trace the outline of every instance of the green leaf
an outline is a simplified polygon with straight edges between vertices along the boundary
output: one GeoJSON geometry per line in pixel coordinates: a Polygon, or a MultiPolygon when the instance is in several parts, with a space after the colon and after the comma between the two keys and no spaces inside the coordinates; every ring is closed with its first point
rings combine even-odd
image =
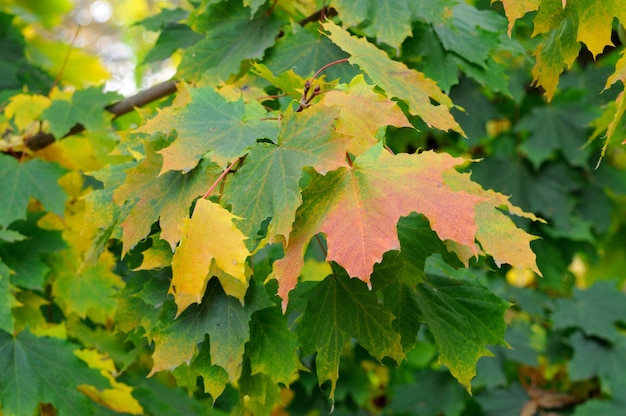
{"type": "Polygon", "coordinates": [[[451,87],[459,82],[459,71],[457,63],[449,52],[445,51],[432,27],[425,24],[415,24],[412,37],[405,42],[403,46],[404,53],[409,57],[415,56],[419,57],[414,64],[416,68],[420,69],[427,77],[436,80],[437,84],[444,92],[449,93],[451,87]]]}
{"type": "Polygon", "coordinates": [[[67,244],[63,240],[59,231],[41,229],[36,224],[43,214],[29,214],[27,221],[19,221],[11,225],[15,230],[28,238],[14,243],[0,242],[0,258],[12,271],[10,281],[16,286],[33,289],[43,289],[46,277],[50,269],[48,263],[44,261],[44,257],[59,250],[66,248],[67,244]]]}
{"type": "Polygon", "coordinates": [[[50,125],[50,131],[58,140],[66,135],[74,125],[81,123],[88,131],[100,131],[111,130],[111,124],[112,114],[104,110],[105,107],[119,97],[118,94],[111,92],[104,93],[101,87],[92,87],[79,90],[72,95],[71,100],[59,99],[52,102],[51,106],[42,112],[42,118],[49,121],[50,125]]]}
{"type": "MultiPolygon", "coordinates": [[[[280,74],[291,69],[298,75],[305,77],[309,77],[324,65],[338,60],[348,58],[347,54],[334,44],[326,37],[321,35],[314,29],[303,28],[298,25],[294,24],[285,31],[285,35],[277,40],[276,45],[268,51],[267,57],[263,62],[273,74],[280,74]]],[[[358,72],[352,65],[333,65],[325,70],[322,74],[328,81],[337,79],[345,83],[350,81],[358,72]]]]}
{"type": "Polygon", "coordinates": [[[305,354],[317,352],[316,361],[317,374],[320,385],[329,379],[331,383],[330,397],[332,401],[339,376],[339,361],[346,342],[353,336],[372,356],[380,360],[387,356],[399,363],[404,357],[400,335],[392,329],[393,315],[379,303],[375,294],[367,289],[364,283],[350,278],[343,272],[328,277],[309,292],[307,308],[297,328],[297,332],[305,350],[305,354]]]}
{"type": "Polygon", "coordinates": [[[101,388],[109,386],[98,370],[91,369],[72,353],[76,347],[69,342],[47,337],[35,337],[26,330],[14,337],[0,330],[0,366],[4,369],[0,374],[0,400],[3,414],[9,416],[33,414],[40,403],[50,403],[56,408],[59,414],[81,416],[93,413],[92,402],[75,388],[82,384],[86,384],[101,388]]]}
{"type": "Polygon", "coordinates": [[[369,1],[359,0],[335,0],[332,5],[338,12],[344,27],[347,28],[359,25],[365,21],[371,21],[371,26],[376,34],[377,42],[382,42],[398,49],[405,39],[411,35],[411,20],[412,16],[410,12],[409,5],[406,1],[400,0],[369,1]]]}
{"type": "Polygon", "coordinates": [[[185,49],[190,47],[200,41],[203,37],[184,24],[174,23],[169,23],[163,27],[154,47],[148,51],[142,63],[145,64],[164,60],[169,58],[173,53],[179,49],[185,49]]]}
{"type": "Polygon", "coordinates": [[[506,20],[490,10],[478,10],[474,7],[460,1],[451,11],[453,15],[442,24],[434,24],[433,27],[443,46],[448,51],[453,52],[470,62],[484,68],[491,51],[499,45],[499,35],[504,29],[506,25],[506,20]]]}
{"type": "Polygon", "coordinates": [[[329,21],[323,25],[331,40],[350,55],[350,63],[357,65],[379,86],[386,92],[389,98],[396,97],[406,101],[409,106],[409,112],[422,118],[427,125],[446,131],[451,129],[463,134],[462,130],[448,110],[453,105],[449,97],[443,93],[434,81],[425,77],[423,73],[410,69],[403,63],[391,60],[387,54],[363,38],[355,38],[338,26],[329,21]],[[439,104],[434,106],[433,101],[439,104]]]}
{"type": "Polygon", "coordinates": [[[576,166],[585,166],[589,153],[589,148],[583,148],[588,136],[586,127],[593,119],[596,114],[590,114],[589,111],[577,104],[565,104],[559,105],[554,103],[545,107],[536,107],[516,125],[515,131],[530,131],[530,137],[522,144],[521,149],[527,153],[528,158],[537,169],[544,161],[551,159],[556,151],[560,150],[571,165],[576,166]]]}
{"type": "Polygon", "coordinates": [[[80,273],[76,272],[74,265],[75,260],[70,257],[78,255],[73,250],[55,256],[52,265],[54,269],[55,278],[52,285],[52,294],[66,316],[74,313],[84,319],[87,317],[95,323],[107,324],[113,318],[117,305],[114,296],[124,285],[123,280],[117,275],[112,273],[107,264],[99,263],[93,267],[88,268],[80,273]]]}
{"type": "Polygon", "coordinates": [[[626,359],[626,340],[623,335],[619,337],[616,343],[612,344],[606,343],[594,338],[585,337],[581,332],[577,332],[570,337],[569,342],[574,350],[574,354],[571,360],[568,364],[569,375],[572,381],[588,380],[597,377],[601,380],[603,391],[611,391],[613,383],[623,378],[622,366],[626,359]]]}
{"type": "Polygon", "coordinates": [[[297,350],[300,344],[296,336],[287,326],[287,320],[278,307],[274,307],[259,311],[252,315],[250,341],[248,345],[248,354],[251,364],[251,376],[262,373],[270,377],[273,383],[281,383],[286,386],[290,384],[293,375],[299,368],[299,361],[297,350]]]}
{"type": "Polygon", "coordinates": [[[209,340],[205,338],[197,356],[193,359],[189,365],[185,363],[175,369],[171,374],[176,378],[178,386],[187,388],[190,394],[194,392],[197,388],[198,377],[202,377],[203,380],[204,392],[210,394],[214,400],[220,396],[228,383],[228,375],[223,368],[212,364],[210,354],[209,340]]]}
{"type": "Polygon", "coordinates": [[[626,295],[617,289],[614,282],[608,281],[601,281],[584,290],[574,288],[572,299],[559,298],[555,300],[555,307],[552,317],[555,329],[564,329],[578,326],[587,336],[595,336],[615,343],[621,336],[616,325],[626,323],[626,295]]]}
{"type": "Polygon", "coordinates": [[[400,385],[395,388],[394,397],[389,405],[389,409],[396,414],[411,414],[423,416],[453,415],[460,416],[463,412],[466,406],[467,394],[457,382],[456,384],[449,373],[445,371],[423,370],[415,374],[416,382],[406,385],[400,385]]]}
{"type": "Polygon", "coordinates": [[[0,154],[0,200],[4,201],[0,206],[0,227],[6,227],[16,220],[26,218],[26,211],[30,197],[38,199],[48,210],[61,216],[63,215],[66,195],[57,181],[66,171],[57,164],[35,159],[21,163],[17,159],[4,154],[0,154]]]}
{"type": "Polygon", "coordinates": [[[210,5],[196,21],[195,29],[204,34],[204,39],[185,50],[178,71],[179,76],[187,80],[200,79],[204,77],[214,80],[227,80],[231,75],[239,72],[242,61],[250,59],[259,59],[263,57],[266,49],[273,45],[282,23],[277,19],[273,13],[261,13],[251,19],[251,10],[242,6],[241,2],[232,0],[210,5]]]}
{"type": "Polygon", "coordinates": [[[205,297],[200,305],[193,305],[186,309],[178,318],[174,320],[175,308],[169,308],[156,326],[151,330],[149,335],[156,345],[153,357],[154,364],[151,374],[166,369],[172,369],[185,362],[189,362],[197,350],[197,344],[204,340],[205,335],[209,334],[211,362],[225,369],[231,382],[240,376],[245,344],[250,340],[250,318],[253,312],[272,305],[264,289],[251,285],[243,307],[239,301],[226,295],[220,286],[217,279],[212,279],[207,286],[205,297]]]}
{"type": "Polygon", "coordinates": [[[519,416],[530,398],[526,392],[519,383],[514,383],[508,387],[487,391],[477,397],[477,400],[481,406],[484,416],[519,416]]]}
{"type": "Polygon", "coordinates": [[[219,170],[217,166],[208,161],[204,160],[191,171],[185,174],[178,171],[166,171],[162,174],[163,157],[157,151],[164,146],[163,142],[148,142],[146,146],[146,157],[134,168],[127,171],[126,181],[113,192],[113,200],[120,206],[127,204],[126,216],[121,223],[123,248],[122,255],[125,254],[150,233],[152,224],[158,220],[161,228],[160,238],[168,242],[173,252],[181,237],[179,226],[183,224],[183,219],[188,217],[190,205],[196,198],[204,194],[219,175],[219,170]]]}
{"type": "MultiPolygon", "coordinates": [[[[595,416],[599,415],[614,416],[620,416],[626,406],[626,382],[623,377],[620,377],[613,386],[610,399],[599,400],[601,399],[591,399],[582,404],[577,406],[573,414],[575,416],[595,416]]],[[[623,362],[619,363],[621,367],[623,362]]]]}
{"type": "Polygon", "coordinates": [[[244,414],[244,413],[262,416],[271,416],[275,414],[273,411],[276,405],[282,403],[281,390],[275,382],[264,373],[259,373],[251,375],[247,365],[246,365],[239,384],[241,397],[246,398],[238,403],[240,405],[233,410],[233,414],[244,414]]]}
{"type": "Polygon", "coordinates": [[[170,146],[160,151],[163,156],[162,173],[172,170],[187,172],[194,168],[205,154],[210,151],[209,158],[220,166],[224,166],[237,157],[242,156],[246,149],[256,143],[257,139],[275,138],[277,129],[277,122],[263,119],[267,114],[258,103],[244,104],[243,100],[228,102],[210,86],[201,88],[189,88],[190,102],[178,107],[168,107],[136,131],[145,133],[170,132],[173,128],[178,132],[178,136],[170,146]]]}
{"type": "Polygon", "coordinates": [[[527,164],[521,159],[512,160],[500,157],[492,157],[472,166],[472,179],[481,184],[486,188],[490,188],[507,195],[511,195],[511,202],[519,206],[524,210],[535,213],[543,218],[551,220],[554,225],[559,228],[565,228],[569,226],[572,207],[572,192],[578,190],[579,186],[573,178],[566,164],[548,164],[537,172],[533,172],[527,164]]]}
{"type": "Polygon", "coordinates": [[[247,237],[251,238],[253,244],[261,224],[266,218],[272,218],[268,235],[272,237],[282,236],[286,239],[291,231],[297,208],[301,205],[302,199],[300,193],[299,182],[304,166],[311,166],[322,174],[346,165],[345,154],[350,138],[334,134],[332,127],[339,113],[338,109],[315,106],[300,113],[287,112],[282,121],[276,144],[260,143],[251,148],[243,166],[228,183],[224,193],[224,203],[232,205],[232,213],[242,218],[236,222],[247,237]]]}
{"type": "Polygon", "coordinates": [[[509,304],[492,293],[472,276],[470,271],[456,271],[446,264],[431,257],[426,264],[427,278],[417,286],[417,304],[423,317],[435,339],[439,355],[439,361],[448,367],[453,375],[469,390],[471,390],[470,381],[474,377],[476,364],[480,357],[493,355],[485,345],[505,345],[504,337],[505,329],[504,314],[509,304]]]}

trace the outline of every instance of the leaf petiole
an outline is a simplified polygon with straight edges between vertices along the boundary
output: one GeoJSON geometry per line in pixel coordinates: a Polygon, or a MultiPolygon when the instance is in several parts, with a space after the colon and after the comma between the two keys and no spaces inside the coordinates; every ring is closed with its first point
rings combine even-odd
{"type": "Polygon", "coordinates": [[[224,178],[231,170],[237,162],[238,163],[241,159],[241,157],[238,157],[224,170],[211,186],[207,192],[202,196],[202,199],[206,199],[213,191],[215,188],[224,178]]]}

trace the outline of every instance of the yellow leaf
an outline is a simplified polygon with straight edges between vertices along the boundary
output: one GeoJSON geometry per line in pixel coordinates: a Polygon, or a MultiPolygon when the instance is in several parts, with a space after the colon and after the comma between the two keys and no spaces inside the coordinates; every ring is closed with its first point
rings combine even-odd
{"type": "Polygon", "coordinates": [[[173,257],[172,264],[172,280],[169,292],[173,294],[178,308],[177,316],[192,303],[200,303],[210,276],[210,271],[213,263],[226,274],[235,278],[229,279],[228,284],[222,284],[226,294],[237,297],[242,303],[245,290],[235,290],[232,286],[234,280],[238,283],[239,288],[247,288],[248,282],[245,269],[245,260],[249,254],[244,242],[246,238],[240,230],[234,225],[233,220],[237,218],[221,206],[205,199],[199,199],[196,203],[191,219],[186,219],[181,230],[182,240],[173,257]]]}
{"type": "Polygon", "coordinates": [[[123,413],[140,415],[144,413],[141,405],[132,395],[132,387],[120,382],[116,381],[115,376],[118,373],[112,359],[94,350],[79,350],[74,353],[91,368],[100,370],[101,374],[109,380],[112,388],[101,391],[92,386],[86,385],[79,386],[78,389],[96,402],[117,412],[123,413]]]}
{"type": "Polygon", "coordinates": [[[10,98],[10,102],[5,109],[5,114],[9,119],[14,118],[15,123],[20,131],[24,130],[33,122],[37,120],[43,111],[51,105],[51,100],[44,96],[40,95],[18,94],[10,98]]]}

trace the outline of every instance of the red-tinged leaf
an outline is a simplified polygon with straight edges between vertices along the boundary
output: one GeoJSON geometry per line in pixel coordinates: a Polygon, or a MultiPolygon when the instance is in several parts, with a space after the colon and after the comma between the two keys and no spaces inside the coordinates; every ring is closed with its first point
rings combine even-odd
{"type": "Polygon", "coordinates": [[[336,123],[335,130],[339,133],[353,138],[350,144],[348,151],[353,154],[361,154],[370,147],[377,142],[376,135],[379,129],[391,125],[397,127],[413,127],[396,103],[373,91],[373,87],[365,82],[363,75],[357,75],[346,89],[335,89],[324,94],[320,103],[327,106],[337,106],[339,110],[339,116],[336,123]]]}
{"type": "Polygon", "coordinates": [[[277,123],[271,120],[261,120],[267,114],[258,103],[244,104],[243,100],[228,102],[210,86],[201,88],[188,88],[190,102],[183,102],[181,106],[173,106],[159,112],[159,114],[136,131],[147,133],[178,131],[178,137],[170,146],[160,151],[163,156],[162,173],[172,170],[188,171],[195,167],[203,156],[210,151],[210,159],[222,166],[242,155],[247,148],[255,143],[258,138],[275,138],[277,123]]]}
{"type": "Polygon", "coordinates": [[[278,294],[283,300],[283,309],[287,304],[289,291],[294,288],[303,265],[303,254],[309,240],[317,233],[325,233],[328,245],[327,260],[339,263],[351,277],[357,277],[369,284],[374,264],[380,261],[386,251],[399,248],[396,225],[400,217],[416,212],[424,214],[441,240],[449,239],[471,248],[474,253],[479,254],[474,242],[477,228],[474,219],[474,206],[487,199],[463,191],[455,192],[445,184],[443,174],[464,161],[449,155],[430,152],[410,155],[406,154],[392,155],[378,145],[355,159],[351,168],[341,168],[323,176],[313,173],[311,183],[303,192],[303,204],[298,210],[284,258],[275,263],[273,275],[279,282],[278,294]]]}
{"type": "Polygon", "coordinates": [[[131,207],[127,216],[122,223],[123,233],[122,237],[123,247],[122,255],[126,254],[132,248],[142,239],[149,234],[152,224],[158,220],[161,228],[161,239],[167,240],[173,251],[180,238],[179,226],[188,215],[189,208],[193,200],[204,194],[219,175],[219,170],[216,165],[204,160],[192,171],[186,174],[176,171],[169,171],[161,175],[162,156],[155,152],[163,146],[163,142],[151,142],[146,145],[146,158],[139,163],[136,167],[128,171],[125,183],[115,190],[113,197],[116,203],[121,206],[128,203],[131,207]]]}
{"type": "Polygon", "coordinates": [[[173,294],[178,308],[177,316],[192,303],[200,303],[210,276],[209,272],[213,263],[224,272],[234,278],[221,283],[225,292],[243,302],[248,285],[248,277],[245,270],[245,260],[249,254],[244,242],[246,238],[232,222],[236,217],[216,203],[200,198],[196,203],[190,220],[186,219],[181,228],[182,238],[172,260],[172,278],[169,293],[173,294]]]}
{"type": "Polygon", "coordinates": [[[301,203],[300,189],[298,184],[305,166],[310,166],[322,173],[347,165],[345,154],[351,138],[333,133],[332,127],[340,111],[336,108],[329,108],[317,105],[299,113],[287,112],[282,121],[277,144],[259,143],[251,149],[243,167],[239,169],[224,191],[224,203],[232,205],[232,212],[242,219],[237,221],[242,231],[253,241],[262,222],[267,218],[272,217],[269,233],[270,237],[283,236],[286,240],[289,235],[296,212],[301,203]]]}
{"type": "Polygon", "coordinates": [[[536,11],[539,7],[541,0],[492,0],[491,2],[492,4],[497,1],[501,1],[505,11],[507,17],[509,22],[508,27],[508,33],[510,37],[511,32],[516,20],[519,19],[529,12],[536,11]]]}
{"type": "Polygon", "coordinates": [[[440,90],[435,81],[426,77],[423,73],[409,68],[403,63],[391,60],[387,54],[363,38],[357,38],[352,36],[346,31],[329,21],[321,26],[329,33],[329,38],[342,49],[352,56],[349,59],[350,63],[357,65],[379,86],[386,92],[388,96],[400,98],[408,103],[410,113],[421,117],[427,125],[446,131],[451,130],[464,134],[462,129],[454,119],[449,110],[453,105],[449,97],[440,90]],[[431,103],[435,101],[438,105],[431,103]]]}

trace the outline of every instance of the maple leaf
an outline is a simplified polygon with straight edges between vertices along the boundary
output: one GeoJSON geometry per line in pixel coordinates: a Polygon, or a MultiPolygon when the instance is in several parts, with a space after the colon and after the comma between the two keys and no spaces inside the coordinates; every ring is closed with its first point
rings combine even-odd
{"type": "Polygon", "coordinates": [[[331,275],[315,287],[308,296],[307,308],[296,330],[307,353],[317,352],[315,363],[320,386],[327,380],[331,381],[330,399],[333,400],[336,383],[339,376],[339,361],[346,343],[353,336],[373,356],[380,360],[388,356],[399,362],[404,358],[400,336],[392,327],[394,316],[380,304],[375,293],[367,290],[363,283],[349,278],[342,272],[335,275],[331,275]]]}
{"type": "Polygon", "coordinates": [[[159,175],[162,164],[162,157],[157,151],[165,144],[160,141],[146,143],[146,158],[139,163],[136,167],[128,171],[125,183],[118,187],[113,194],[114,200],[120,207],[127,203],[131,205],[125,218],[121,224],[123,231],[122,237],[123,247],[122,255],[124,255],[142,239],[150,233],[152,224],[158,220],[161,228],[161,238],[168,241],[173,251],[180,238],[179,226],[184,218],[188,217],[189,207],[193,200],[205,193],[207,189],[220,173],[216,165],[204,159],[195,169],[185,174],[177,171],[169,171],[159,175]]]}
{"type": "Polygon", "coordinates": [[[150,375],[164,369],[172,369],[185,362],[189,363],[197,348],[197,344],[203,341],[207,333],[209,337],[211,362],[225,369],[229,376],[230,381],[236,380],[240,375],[245,345],[250,339],[250,318],[253,312],[273,305],[263,287],[251,285],[245,299],[245,306],[232,297],[226,295],[220,286],[217,279],[213,279],[208,283],[203,302],[199,305],[191,305],[174,321],[174,310],[168,310],[159,320],[155,327],[150,330],[149,336],[155,343],[153,358],[154,364],[150,375]]]}
{"type": "Polygon", "coordinates": [[[338,12],[343,24],[345,28],[356,26],[366,21],[371,21],[371,24],[377,35],[377,42],[383,42],[395,48],[399,48],[405,39],[411,35],[411,13],[408,2],[401,0],[369,1],[364,2],[361,0],[333,0],[333,6],[338,12]]]}
{"type": "MultiPolygon", "coordinates": [[[[323,66],[331,62],[346,58],[349,56],[326,37],[320,36],[317,30],[311,27],[303,27],[294,24],[285,31],[285,35],[277,40],[275,45],[268,53],[267,58],[263,61],[273,74],[282,74],[291,70],[296,74],[302,77],[309,77],[323,66]]],[[[341,80],[346,83],[359,73],[352,65],[334,65],[324,71],[327,80],[341,80]]]]}
{"type": "Polygon", "coordinates": [[[349,61],[357,65],[379,86],[390,96],[399,98],[406,101],[409,106],[409,112],[422,118],[427,125],[446,131],[451,129],[460,133],[464,134],[461,128],[454,119],[449,110],[453,105],[449,97],[443,93],[434,81],[426,77],[423,73],[409,68],[403,63],[391,60],[387,54],[363,38],[355,38],[346,31],[329,21],[321,25],[329,34],[329,38],[342,49],[350,55],[349,61]],[[432,104],[434,100],[438,105],[432,104]]]}
{"type": "Polygon", "coordinates": [[[251,365],[251,375],[263,373],[269,376],[274,382],[289,385],[294,373],[298,371],[300,364],[297,352],[300,344],[294,332],[288,329],[287,317],[281,313],[280,308],[274,307],[259,311],[253,315],[249,346],[249,354],[251,365]]]}
{"type": "Polygon", "coordinates": [[[345,268],[349,275],[369,283],[374,264],[380,261],[386,251],[399,248],[396,225],[400,217],[416,212],[424,214],[441,240],[449,239],[468,247],[475,255],[479,252],[474,242],[477,227],[474,221],[474,206],[487,199],[463,191],[455,192],[445,184],[443,174],[464,161],[445,154],[426,152],[411,155],[405,154],[391,155],[379,144],[354,160],[350,168],[341,168],[322,176],[312,172],[310,185],[303,191],[303,204],[298,210],[284,258],[274,263],[273,275],[279,282],[278,294],[283,300],[283,309],[286,309],[288,292],[295,287],[302,266],[304,250],[310,239],[319,232],[325,233],[328,245],[327,261],[335,261],[345,268]]]}
{"type": "Polygon", "coordinates": [[[587,335],[615,342],[623,337],[618,327],[626,322],[626,296],[616,288],[614,282],[608,281],[601,281],[584,290],[574,288],[572,299],[564,298],[556,299],[552,320],[556,329],[564,329],[572,327],[578,327],[587,335]]]}
{"type": "Polygon", "coordinates": [[[556,26],[552,26],[553,22],[553,16],[549,13],[562,14],[562,9],[556,4],[552,3],[548,3],[555,10],[547,11],[547,7],[541,7],[535,18],[535,22],[534,35],[550,31],[544,40],[535,51],[536,62],[532,69],[532,74],[536,84],[542,86],[545,90],[546,97],[551,100],[555,93],[558,82],[559,76],[563,71],[563,67],[571,68],[571,67],[578,55],[580,49],[580,45],[576,40],[576,30],[574,17],[568,16],[561,19],[556,26]]]}
{"type": "Polygon", "coordinates": [[[361,154],[377,142],[376,135],[379,129],[389,125],[397,127],[413,127],[396,103],[375,92],[372,86],[365,82],[364,76],[360,74],[353,79],[345,89],[337,89],[326,92],[319,103],[328,106],[336,106],[340,109],[334,129],[339,133],[353,138],[347,150],[352,154],[357,155],[361,154]]]}
{"type": "Polygon", "coordinates": [[[84,319],[88,316],[93,322],[105,324],[110,321],[113,317],[117,304],[113,297],[124,284],[121,278],[111,271],[114,262],[100,262],[93,267],[88,268],[79,274],[75,272],[80,261],[79,255],[73,251],[68,251],[52,257],[55,278],[52,285],[52,294],[63,311],[67,315],[74,313],[84,319]]]}
{"type": "Polygon", "coordinates": [[[213,262],[224,272],[235,279],[220,279],[222,286],[227,294],[235,297],[243,303],[248,283],[248,279],[245,269],[245,261],[249,253],[244,243],[245,237],[233,223],[236,217],[219,205],[205,199],[199,199],[196,204],[190,220],[186,219],[181,228],[182,239],[172,259],[172,279],[170,289],[168,293],[172,293],[178,308],[177,317],[192,303],[200,303],[208,281],[212,277],[209,273],[213,262]]]}
{"type": "Polygon", "coordinates": [[[251,9],[242,6],[242,2],[228,1],[215,4],[209,4],[200,16],[196,16],[193,27],[196,31],[204,34],[204,38],[191,47],[186,49],[178,69],[178,76],[189,80],[205,78],[216,80],[227,80],[231,75],[239,72],[242,61],[262,58],[266,49],[273,45],[278,34],[282,23],[273,13],[261,13],[251,18],[251,9]]]}
{"type": "Polygon", "coordinates": [[[56,138],[60,138],[67,134],[73,126],[79,123],[83,125],[88,131],[98,131],[111,129],[111,124],[112,114],[104,110],[104,107],[119,97],[118,94],[111,92],[103,93],[102,87],[92,87],[77,91],[72,95],[71,100],[61,99],[53,100],[51,104],[42,114],[42,118],[48,120],[50,124],[50,131],[56,138]]]}
{"type": "Polygon", "coordinates": [[[277,144],[259,143],[252,147],[243,166],[228,183],[223,196],[225,204],[232,204],[232,212],[243,219],[236,221],[244,233],[251,239],[255,238],[261,223],[267,218],[272,217],[270,236],[282,236],[286,239],[290,232],[297,208],[301,203],[300,189],[298,184],[305,166],[310,166],[322,173],[347,165],[344,156],[351,138],[334,134],[332,127],[340,111],[336,108],[329,108],[321,106],[314,106],[299,114],[289,111],[285,113],[278,136],[277,144]]]}
{"type": "Polygon", "coordinates": [[[177,384],[180,387],[185,388],[189,391],[195,391],[197,387],[198,377],[202,377],[203,381],[204,392],[208,393],[215,399],[221,395],[229,381],[229,376],[223,368],[212,364],[210,353],[209,343],[206,339],[202,345],[199,352],[189,364],[184,363],[172,371],[172,375],[176,378],[177,384]]]}
{"type": "Polygon", "coordinates": [[[0,330],[0,364],[3,370],[0,374],[0,400],[3,414],[9,416],[33,414],[40,403],[50,403],[55,407],[59,414],[80,416],[93,413],[93,403],[75,388],[82,384],[86,384],[101,388],[109,387],[106,379],[96,370],[90,369],[78,358],[73,353],[75,346],[66,341],[47,337],[36,337],[27,331],[21,332],[15,338],[0,330]]]}
{"type": "Polygon", "coordinates": [[[63,216],[66,194],[56,181],[66,172],[63,168],[57,164],[35,159],[22,163],[13,157],[0,153],[0,201],[4,201],[0,206],[0,227],[6,227],[16,220],[25,219],[29,198],[33,197],[39,200],[45,208],[58,215],[63,216]]]}
{"type": "Polygon", "coordinates": [[[36,225],[43,215],[42,213],[29,213],[27,221],[18,221],[12,224],[12,228],[27,238],[21,241],[11,243],[0,241],[0,258],[11,271],[10,279],[11,283],[22,288],[37,289],[42,290],[51,267],[44,260],[43,255],[49,255],[67,247],[59,231],[42,229],[36,225]]]}
{"type": "Polygon", "coordinates": [[[428,259],[425,266],[426,278],[410,291],[419,320],[428,324],[428,328],[434,336],[439,354],[439,361],[448,367],[461,384],[471,391],[470,381],[476,373],[476,364],[480,357],[493,355],[485,345],[506,345],[504,340],[505,328],[504,314],[510,304],[492,293],[476,279],[472,272],[466,269],[455,270],[441,260],[441,257],[433,256],[428,259]]]}
{"type": "Polygon", "coordinates": [[[225,166],[227,162],[241,156],[243,152],[261,138],[274,138],[276,134],[276,122],[268,120],[259,121],[266,116],[266,111],[257,103],[244,104],[243,100],[228,102],[210,86],[201,88],[188,88],[191,102],[186,102],[181,106],[172,106],[160,111],[157,115],[136,131],[146,133],[169,132],[173,129],[178,132],[178,137],[170,146],[160,151],[163,157],[162,173],[172,170],[188,171],[195,167],[203,156],[210,150],[210,159],[219,165],[225,166]]]}

